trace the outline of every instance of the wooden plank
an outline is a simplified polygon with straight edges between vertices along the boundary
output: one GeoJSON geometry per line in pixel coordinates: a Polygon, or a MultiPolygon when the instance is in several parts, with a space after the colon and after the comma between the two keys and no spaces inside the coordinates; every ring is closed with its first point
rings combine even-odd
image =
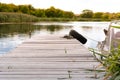
{"type": "Polygon", "coordinates": [[[93,62],[91,61],[95,62],[93,61],[97,62],[91,57],[89,58],[80,57],[82,58],[77,57],[75,58],[70,58],[72,59],[65,57],[67,58],[62,58],[58,57],[60,58],[52,57],[54,58],[2,58],[1,57],[0,62],[9,62],[7,61],[12,62],[93,62]]]}
{"type": "Polygon", "coordinates": [[[80,80],[104,80],[102,79],[98,79],[100,78],[96,79],[94,77],[94,75],[70,75],[73,77],[69,78],[69,75],[0,75],[0,78],[3,79],[8,79],[9,80],[10,78],[14,79],[18,78],[19,79],[20,77],[21,80],[26,79],[27,80],[31,78],[33,78],[35,80],[38,78],[41,80],[41,79],[45,80],[43,79],[48,79],[48,80],[52,78],[52,79],[59,80],[67,80],[65,79],[72,80],[76,80],[74,79],[80,80]]]}
{"type": "Polygon", "coordinates": [[[51,35],[47,35],[47,37],[45,36],[38,35],[36,36],[35,36],[31,39],[27,40],[11,51],[7,54],[0,55],[0,80],[102,80],[101,76],[103,76],[103,73],[97,73],[97,74],[99,78],[96,79],[92,77],[95,77],[96,72],[92,71],[92,72],[87,69],[91,69],[94,70],[95,66],[99,65],[99,64],[93,57],[91,53],[76,40],[74,39],[67,39],[63,38],[59,35],[60,36],[51,35]]]}
{"type": "Polygon", "coordinates": [[[81,62],[80,63],[76,62],[77,63],[71,62],[67,63],[63,62],[59,63],[61,62],[57,63],[59,62],[50,63],[52,62],[43,62],[39,63],[41,62],[37,63],[39,62],[36,62],[32,63],[28,64],[30,63],[1,63],[0,68],[3,69],[1,68],[5,69],[3,68],[10,69],[8,68],[17,69],[22,69],[20,68],[25,69],[31,69],[35,68],[33,69],[46,68],[54,68],[52,69],[56,68],[60,69],[58,68],[66,68],[70,69],[75,68],[83,68],[83,66],[84,64],[84,68],[87,68],[85,69],[89,68],[94,69],[92,68],[96,65],[99,65],[99,63],[95,62],[87,62],[89,63],[81,62]]]}
{"type": "Polygon", "coordinates": [[[71,39],[72,40],[32,40],[25,42],[22,43],[24,44],[79,44],[81,43],[75,40],[71,39]]]}

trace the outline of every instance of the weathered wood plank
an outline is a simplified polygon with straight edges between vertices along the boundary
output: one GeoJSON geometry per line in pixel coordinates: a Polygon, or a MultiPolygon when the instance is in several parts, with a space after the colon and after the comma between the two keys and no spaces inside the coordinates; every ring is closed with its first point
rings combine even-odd
{"type": "Polygon", "coordinates": [[[73,58],[69,59],[71,58],[63,58],[59,57],[59,58],[54,57],[52,58],[2,58],[1,57],[0,62],[93,62],[91,61],[95,62],[93,61],[97,62],[91,57],[87,58],[83,57],[79,58],[80,57],[73,58]]]}
{"type": "Polygon", "coordinates": [[[22,43],[24,44],[79,44],[81,43],[75,40],[71,39],[72,40],[32,40],[25,42],[22,43]]]}
{"type": "Polygon", "coordinates": [[[46,68],[54,68],[52,69],[56,68],[60,69],[58,68],[66,68],[70,69],[75,68],[83,68],[84,65],[84,68],[87,68],[85,69],[89,68],[94,69],[92,68],[96,65],[100,65],[96,62],[90,62],[84,63],[86,62],[79,63],[75,62],[77,63],[72,62],[66,63],[64,62],[60,63],[56,62],[56,63],[45,62],[37,63],[39,62],[36,62],[32,63],[28,64],[30,63],[1,63],[0,68],[3,69],[1,68],[5,69],[3,68],[9,69],[7,68],[18,69],[33,69],[46,68]]]}
{"type": "Polygon", "coordinates": [[[101,76],[102,76],[101,74],[94,71],[90,71],[87,69],[91,69],[94,70],[95,66],[99,65],[99,64],[93,57],[91,53],[76,40],[74,39],[65,39],[60,36],[51,35],[43,36],[37,35],[39,36],[34,36],[33,38],[26,41],[21,44],[13,50],[11,51],[7,54],[0,55],[0,80],[102,80],[101,76]],[[99,78],[95,79],[95,74],[97,74],[99,78]]]}

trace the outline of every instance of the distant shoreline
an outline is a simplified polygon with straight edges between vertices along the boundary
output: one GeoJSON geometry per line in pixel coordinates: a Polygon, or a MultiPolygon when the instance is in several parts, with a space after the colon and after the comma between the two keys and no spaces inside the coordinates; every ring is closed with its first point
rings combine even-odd
{"type": "Polygon", "coordinates": [[[44,18],[38,17],[31,15],[20,13],[16,13],[4,12],[0,12],[0,24],[13,24],[13,23],[17,24],[15,23],[19,24],[23,23],[21,24],[26,23],[30,23],[37,22],[46,21],[50,22],[48,21],[59,21],[57,22],[66,21],[112,21],[110,19],[106,19],[98,18],[99,19],[91,18],[78,18],[80,17],[76,18],[53,18],[55,17],[51,18],[44,18]]]}

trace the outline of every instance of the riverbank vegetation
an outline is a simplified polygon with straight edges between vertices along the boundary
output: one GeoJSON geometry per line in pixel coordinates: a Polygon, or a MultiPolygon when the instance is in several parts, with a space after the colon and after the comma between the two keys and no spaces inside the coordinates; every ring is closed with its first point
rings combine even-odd
{"type": "Polygon", "coordinates": [[[12,23],[19,22],[34,22],[38,21],[38,18],[34,16],[21,13],[14,13],[6,12],[8,13],[4,12],[0,12],[0,23],[8,22],[9,23],[14,22],[12,23]]]}
{"type": "Polygon", "coordinates": [[[79,14],[74,14],[74,13],[70,11],[66,11],[52,7],[51,7],[47,9],[37,9],[35,8],[31,5],[16,5],[12,4],[0,3],[0,22],[28,22],[43,21],[108,21],[116,19],[120,19],[120,12],[116,13],[102,12],[94,12],[91,10],[86,9],[84,10],[79,14]]]}
{"type": "Polygon", "coordinates": [[[95,58],[102,64],[100,64],[103,68],[104,66],[105,72],[104,70],[105,74],[104,80],[120,80],[120,47],[117,48],[113,49],[112,49],[110,53],[102,54],[98,53],[93,50],[90,50],[94,53],[92,54],[95,55],[95,58]],[[98,55],[102,58],[100,59],[99,60],[96,56],[97,55],[98,55]]]}

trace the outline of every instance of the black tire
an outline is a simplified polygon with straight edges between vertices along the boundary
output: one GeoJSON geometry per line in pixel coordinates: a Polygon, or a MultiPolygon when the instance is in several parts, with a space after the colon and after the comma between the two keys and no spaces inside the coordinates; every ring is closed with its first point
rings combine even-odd
{"type": "Polygon", "coordinates": [[[83,44],[85,44],[87,41],[87,39],[76,31],[75,30],[71,30],[69,34],[74,38],[75,38],[83,44]]]}

